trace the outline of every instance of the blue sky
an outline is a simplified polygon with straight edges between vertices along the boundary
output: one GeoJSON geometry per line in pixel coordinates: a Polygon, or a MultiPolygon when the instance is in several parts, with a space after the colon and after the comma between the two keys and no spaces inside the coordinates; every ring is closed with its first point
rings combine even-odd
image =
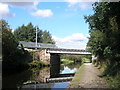
{"type": "Polygon", "coordinates": [[[51,34],[53,38],[56,42],[56,45],[60,47],[75,48],[80,48],[84,49],[88,40],[87,38],[88,36],[88,32],[89,30],[88,25],[89,24],[85,23],[84,16],[93,14],[92,5],[91,7],[91,2],[71,2],[71,0],[67,0],[66,2],[28,2],[24,3],[26,2],[19,3],[21,2],[14,2],[0,3],[0,7],[1,5],[2,7],[0,10],[0,18],[4,18],[9,24],[12,29],[15,30],[17,27],[22,25],[23,24],[27,25],[30,22],[32,22],[34,26],[38,25],[40,29],[44,30],[48,30],[51,34]]]}

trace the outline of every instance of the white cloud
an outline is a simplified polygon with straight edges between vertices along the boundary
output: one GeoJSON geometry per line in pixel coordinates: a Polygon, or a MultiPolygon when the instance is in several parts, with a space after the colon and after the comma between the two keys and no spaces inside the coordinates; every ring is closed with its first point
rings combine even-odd
{"type": "MultiPolygon", "coordinates": [[[[37,8],[37,4],[38,5],[40,1],[38,0],[33,0],[35,1],[25,2],[5,2],[2,4],[6,5],[6,8],[5,10],[3,8],[4,13],[8,13],[10,14],[3,14],[2,12],[2,16],[8,15],[6,16],[12,16],[12,13],[9,12],[9,10],[8,6],[13,7],[21,8],[26,9],[30,10],[28,9],[32,10],[31,9],[36,11],[32,13],[31,14],[31,15],[41,17],[45,17],[43,18],[48,17],[49,17],[53,15],[53,13],[50,9],[46,9],[42,10],[37,8]],[[6,12],[5,11],[6,10],[6,12]]],[[[0,8],[1,11],[3,9],[1,8],[0,8]]]]}
{"type": "Polygon", "coordinates": [[[14,17],[16,15],[12,13],[11,13],[9,9],[7,4],[0,3],[0,18],[7,17],[14,17]]]}
{"type": "Polygon", "coordinates": [[[97,0],[66,0],[64,1],[68,2],[68,7],[71,7],[75,9],[82,9],[83,10],[91,8],[93,2],[94,4],[95,1],[99,1],[97,0]]]}
{"type": "Polygon", "coordinates": [[[45,17],[49,17],[53,15],[53,12],[49,9],[47,9],[43,10],[39,9],[35,12],[30,14],[34,15],[32,16],[45,17]]]}
{"type": "Polygon", "coordinates": [[[37,4],[38,6],[39,2],[38,0],[36,0],[29,2],[24,2],[26,1],[22,2],[23,1],[19,2],[6,2],[4,3],[12,7],[22,8],[27,9],[37,9],[37,4]]]}
{"type": "Polygon", "coordinates": [[[67,48],[74,48],[85,49],[86,47],[87,40],[88,40],[86,36],[81,33],[76,33],[74,34],[73,34],[69,36],[63,38],[59,38],[55,36],[52,37],[55,41],[58,47],[67,48]]]}

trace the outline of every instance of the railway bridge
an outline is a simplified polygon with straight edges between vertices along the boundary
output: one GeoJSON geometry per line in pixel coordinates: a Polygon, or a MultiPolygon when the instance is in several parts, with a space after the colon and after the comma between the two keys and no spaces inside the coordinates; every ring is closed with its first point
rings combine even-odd
{"type": "Polygon", "coordinates": [[[36,54],[36,59],[39,60],[40,60],[51,65],[55,65],[60,64],[60,54],[64,54],[79,55],[91,55],[93,54],[85,50],[79,49],[71,49],[59,48],[54,44],[49,44],[41,43],[37,43],[37,46],[35,42],[30,42],[20,41],[20,44],[24,45],[22,46],[24,47],[28,50],[34,50],[36,54]]]}

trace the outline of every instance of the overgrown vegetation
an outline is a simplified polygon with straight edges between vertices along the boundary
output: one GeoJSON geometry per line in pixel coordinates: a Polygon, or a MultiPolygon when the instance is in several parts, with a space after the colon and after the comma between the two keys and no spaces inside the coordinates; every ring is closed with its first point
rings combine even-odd
{"type": "Polygon", "coordinates": [[[27,64],[31,67],[29,68],[40,68],[45,66],[49,66],[49,64],[48,63],[44,63],[41,61],[33,61],[27,64]]]}
{"type": "Polygon", "coordinates": [[[2,68],[4,72],[6,69],[22,69],[25,65],[26,67],[26,62],[28,61],[25,61],[25,56],[28,54],[27,51],[22,50],[24,49],[20,49],[18,48],[18,44],[19,44],[17,40],[12,33],[10,28],[9,27],[8,23],[4,20],[0,20],[0,24],[2,25],[2,54],[3,64],[3,68],[2,68]]]}
{"type": "MultiPolygon", "coordinates": [[[[12,30],[9,25],[5,20],[0,20],[0,24],[2,27],[1,26],[0,31],[3,31],[1,32],[3,33],[0,32],[0,34],[2,34],[2,58],[3,60],[2,68],[4,72],[2,73],[6,72],[10,71],[10,72],[15,70],[16,71],[24,69],[30,66],[31,67],[39,67],[44,66],[49,64],[45,63],[44,63],[40,61],[33,61],[35,57],[34,52],[29,52],[25,50],[24,51],[24,47],[19,47],[18,44],[19,46],[19,41],[21,40],[26,41],[30,41],[34,42],[35,40],[35,27],[31,24],[33,23],[30,23],[26,26],[22,25],[20,28],[19,26],[13,34],[12,31],[12,30]]],[[[43,31],[38,28],[38,42],[43,43],[54,43],[54,42],[51,37],[50,33],[47,31],[43,31]]]]}
{"type": "Polygon", "coordinates": [[[69,64],[78,62],[82,63],[87,62],[91,62],[91,55],[69,55],[65,54],[67,55],[61,55],[61,62],[67,64],[68,64],[71,63],[69,64]]]}
{"type": "Polygon", "coordinates": [[[100,65],[102,69],[103,68],[104,68],[103,71],[104,74],[108,76],[109,81],[111,82],[111,86],[114,88],[120,88],[120,79],[118,78],[120,75],[120,70],[119,72],[120,66],[120,9],[119,11],[120,6],[120,2],[101,2],[99,3],[94,3],[93,6],[94,13],[93,15],[85,16],[86,22],[88,22],[90,30],[89,29],[90,36],[89,41],[87,45],[89,50],[97,57],[97,60],[93,63],[96,63],[96,65],[100,65]]]}

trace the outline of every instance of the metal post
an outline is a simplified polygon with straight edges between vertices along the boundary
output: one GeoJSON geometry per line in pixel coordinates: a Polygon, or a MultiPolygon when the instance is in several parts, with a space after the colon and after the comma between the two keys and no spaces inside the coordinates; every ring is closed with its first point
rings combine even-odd
{"type": "Polygon", "coordinates": [[[37,25],[36,27],[36,50],[37,48],[37,25]]]}

